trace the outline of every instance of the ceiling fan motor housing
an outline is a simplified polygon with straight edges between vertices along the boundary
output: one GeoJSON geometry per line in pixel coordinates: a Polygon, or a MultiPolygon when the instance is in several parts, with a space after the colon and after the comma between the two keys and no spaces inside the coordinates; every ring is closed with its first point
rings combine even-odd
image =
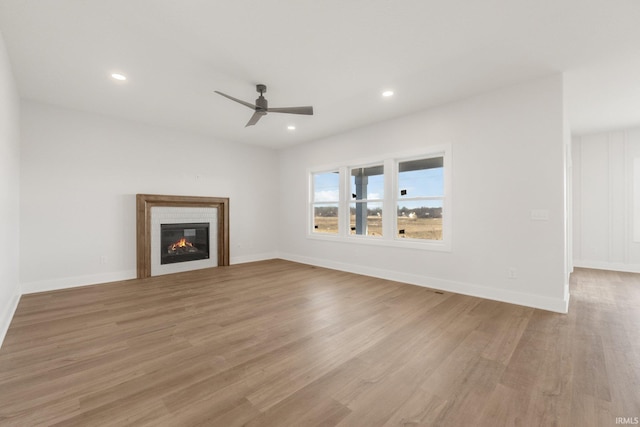
{"type": "Polygon", "coordinates": [[[255,102],[256,106],[256,111],[262,111],[262,110],[266,111],[268,108],[268,102],[261,94],[260,97],[257,98],[255,102]]]}

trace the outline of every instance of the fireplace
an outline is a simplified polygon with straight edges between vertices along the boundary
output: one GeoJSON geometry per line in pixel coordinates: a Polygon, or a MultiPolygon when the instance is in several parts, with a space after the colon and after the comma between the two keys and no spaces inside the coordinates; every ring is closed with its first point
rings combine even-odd
{"type": "Polygon", "coordinates": [[[137,194],[136,199],[136,222],[137,234],[136,245],[138,278],[142,278],[207,268],[229,265],[229,198],[137,194]]]}
{"type": "Polygon", "coordinates": [[[160,256],[162,265],[206,259],[209,259],[209,223],[179,223],[175,224],[160,224],[160,256]]]}

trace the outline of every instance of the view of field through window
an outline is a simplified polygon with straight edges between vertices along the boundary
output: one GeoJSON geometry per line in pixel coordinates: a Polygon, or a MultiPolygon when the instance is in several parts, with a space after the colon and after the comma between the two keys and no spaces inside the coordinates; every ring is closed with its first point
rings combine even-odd
{"type": "MultiPolygon", "coordinates": [[[[397,237],[402,238],[430,240],[442,240],[444,191],[443,157],[398,162],[397,183],[397,194],[392,200],[396,206],[395,219],[396,227],[395,232],[397,237]]],[[[353,235],[357,234],[376,237],[382,236],[383,230],[382,222],[384,216],[392,214],[383,211],[384,189],[384,174],[382,165],[365,168],[350,168],[349,203],[348,207],[349,223],[348,234],[353,235]]],[[[339,234],[340,198],[340,175],[338,171],[313,174],[313,233],[339,234]]]]}
{"type": "Polygon", "coordinates": [[[442,219],[444,195],[444,170],[442,157],[436,157],[400,162],[398,164],[398,192],[396,205],[397,211],[397,230],[399,237],[432,240],[442,240],[442,219]]]}
{"type": "Polygon", "coordinates": [[[318,233],[337,234],[339,231],[338,223],[339,211],[339,184],[340,176],[338,171],[330,171],[332,172],[317,173],[313,175],[313,209],[314,217],[313,232],[318,233]]]}
{"type": "Polygon", "coordinates": [[[373,236],[379,237],[382,236],[382,221],[384,190],[384,165],[375,165],[367,167],[359,167],[351,168],[350,173],[350,188],[351,200],[349,213],[350,213],[350,234],[373,236]]]}

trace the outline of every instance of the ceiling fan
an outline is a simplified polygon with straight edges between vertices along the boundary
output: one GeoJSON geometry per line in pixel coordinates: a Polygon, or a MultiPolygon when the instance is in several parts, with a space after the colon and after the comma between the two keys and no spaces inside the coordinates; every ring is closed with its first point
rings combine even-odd
{"type": "Polygon", "coordinates": [[[255,89],[261,94],[256,100],[254,104],[240,100],[231,96],[218,91],[214,92],[218,94],[243,105],[247,106],[255,111],[248,122],[245,126],[246,127],[254,125],[259,121],[261,117],[265,115],[269,112],[296,114],[307,115],[313,115],[313,106],[292,107],[274,108],[272,107],[268,107],[268,101],[264,98],[263,93],[266,93],[267,89],[266,85],[258,84],[255,89]]]}

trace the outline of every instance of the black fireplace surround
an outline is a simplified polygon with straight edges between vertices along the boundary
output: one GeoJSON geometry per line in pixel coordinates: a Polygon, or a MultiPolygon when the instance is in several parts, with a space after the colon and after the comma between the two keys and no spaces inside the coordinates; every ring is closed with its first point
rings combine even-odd
{"type": "Polygon", "coordinates": [[[161,264],[168,264],[192,261],[205,259],[209,259],[209,233],[210,223],[180,223],[178,224],[161,224],[161,235],[160,244],[161,264]]]}

